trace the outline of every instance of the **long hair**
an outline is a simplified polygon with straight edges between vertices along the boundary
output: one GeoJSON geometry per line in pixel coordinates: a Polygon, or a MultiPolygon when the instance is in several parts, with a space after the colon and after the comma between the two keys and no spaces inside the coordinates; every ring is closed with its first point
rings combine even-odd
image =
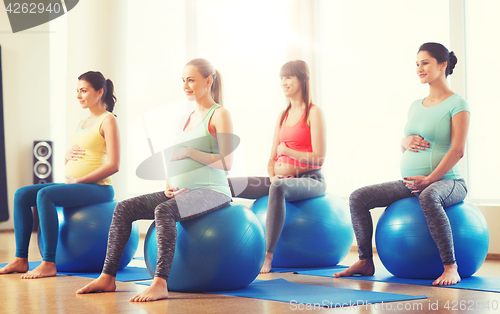
{"type": "MultiPolygon", "coordinates": [[[[309,69],[307,63],[301,60],[297,60],[293,61],[290,61],[286,63],[281,67],[279,75],[280,77],[291,76],[296,76],[301,83],[302,99],[306,105],[306,115],[304,119],[303,123],[306,123],[309,115],[309,110],[312,104],[312,99],[310,83],[310,74],[309,69]]],[[[280,126],[281,126],[287,114],[291,107],[291,102],[289,102],[287,107],[282,116],[280,122],[280,126]]]]}
{"type": "Polygon", "coordinates": [[[114,91],[114,86],[111,80],[108,79],[106,80],[101,72],[95,71],[89,71],[79,76],[77,80],[83,80],[87,82],[98,92],[102,87],[103,91],[102,99],[106,105],[106,111],[113,112],[116,101],[116,97],[113,95],[114,91]]]}
{"type": "Polygon", "coordinates": [[[211,86],[211,95],[214,101],[220,105],[223,105],[222,84],[222,77],[219,71],[215,69],[211,62],[205,59],[200,58],[196,58],[188,62],[186,65],[196,66],[198,70],[203,77],[207,78],[212,75],[213,82],[211,86]]]}

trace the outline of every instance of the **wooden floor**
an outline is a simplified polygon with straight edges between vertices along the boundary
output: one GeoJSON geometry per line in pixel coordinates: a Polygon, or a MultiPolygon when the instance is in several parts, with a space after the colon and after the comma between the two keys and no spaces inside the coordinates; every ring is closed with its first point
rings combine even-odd
{"type": "MultiPolygon", "coordinates": [[[[117,293],[106,293],[83,295],[76,295],[75,291],[90,281],[90,279],[81,277],[65,276],[33,280],[21,280],[19,274],[0,275],[0,313],[115,313],[274,313],[284,313],[295,312],[289,303],[209,294],[192,294],[171,292],[169,299],[145,304],[130,303],[129,298],[147,287],[131,283],[117,283],[117,293]]],[[[362,281],[347,279],[337,279],[287,273],[259,275],[258,279],[266,280],[280,278],[296,283],[392,293],[419,295],[427,295],[429,299],[408,301],[415,310],[398,311],[406,313],[464,313],[468,311],[449,311],[443,308],[446,302],[487,302],[500,304],[500,293],[482,292],[467,290],[388,283],[362,281]],[[439,310],[428,310],[429,303],[435,304],[438,302],[439,310]]],[[[8,262],[13,258],[15,251],[14,234],[3,232],[0,236],[0,263],[8,262]]],[[[500,260],[487,260],[483,266],[475,275],[481,276],[500,277],[500,260]]],[[[388,312],[388,309],[360,308],[314,309],[324,311],[340,311],[372,313],[388,312]]],[[[30,260],[41,260],[36,244],[36,235],[33,235],[30,251],[30,260]]],[[[351,252],[342,262],[345,266],[357,260],[355,252],[351,252]]],[[[496,310],[471,310],[470,313],[500,313],[500,308],[496,310]]],[[[375,267],[383,267],[377,258],[375,267]]],[[[405,304],[408,310],[409,305],[405,304]]]]}

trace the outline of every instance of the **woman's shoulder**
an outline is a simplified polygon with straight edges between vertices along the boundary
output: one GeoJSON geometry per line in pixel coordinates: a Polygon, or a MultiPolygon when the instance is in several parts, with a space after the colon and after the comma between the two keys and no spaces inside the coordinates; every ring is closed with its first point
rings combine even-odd
{"type": "Polygon", "coordinates": [[[107,111],[103,116],[102,121],[102,125],[105,125],[116,124],[117,122],[116,116],[111,112],[107,111]]]}
{"type": "Polygon", "coordinates": [[[313,104],[311,104],[310,109],[310,114],[320,114],[322,113],[322,109],[317,105],[313,104]]]}
{"type": "Polygon", "coordinates": [[[214,109],[213,118],[225,118],[230,117],[230,112],[226,108],[222,106],[218,106],[218,107],[214,109]]]}
{"type": "Polygon", "coordinates": [[[451,95],[450,98],[453,101],[451,102],[458,103],[467,103],[467,100],[460,95],[455,93],[456,94],[451,95]]]}
{"type": "Polygon", "coordinates": [[[450,100],[449,110],[452,115],[453,116],[459,112],[462,111],[470,111],[469,105],[466,99],[464,99],[461,95],[457,94],[453,94],[450,98],[451,102],[450,100]]]}
{"type": "Polygon", "coordinates": [[[322,109],[318,106],[313,104],[310,108],[309,115],[309,119],[313,118],[314,119],[318,119],[322,118],[323,114],[323,113],[322,109]]]}
{"type": "Polygon", "coordinates": [[[220,126],[224,125],[231,124],[231,116],[228,110],[222,106],[218,106],[214,111],[209,121],[210,125],[217,127],[217,125],[221,125],[220,126]]]}

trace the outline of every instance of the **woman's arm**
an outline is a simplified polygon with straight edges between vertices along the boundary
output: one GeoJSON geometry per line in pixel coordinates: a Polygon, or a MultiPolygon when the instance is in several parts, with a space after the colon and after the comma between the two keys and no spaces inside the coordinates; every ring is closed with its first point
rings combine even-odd
{"type": "Polygon", "coordinates": [[[190,158],[203,164],[211,167],[227,171],[231,170],[233,159],[233,154],[235,147],[232,120],[229,111],[222,107],[219,107],[214,113],[211,119],[210,126],[216,132],[219,149],[219,154],[212,154],[200,151],[192,148],[182,147],[176,150],[171,160],[173,161],[185,158],[190,158]]]}
{"type": "Polygon", "coordinates": [[[94,183],[110,176],[119,171],[120,157],[120,143],[118,126],[116,119],[113,115],[110,115],[104,119],[101,126],[100,131],[105,140],[107,155],[107,162],[99,168],[80,178],[68,177],[66,183],[94,183]]]}
{"type": "Polygon", "coordinates": [[[278,154],[277,149],[279,145],[279,138],[280,126],[281,118],[284,113],[284,111],[282,111],[278,117],[278,119],[276,123],[274,132],[273,137],[271,152],[268,164],[268,171],[269,177],[272,183],[275,179],[275,175],[274,168],[278,154]]]}
{"type": "Polygon", "coordinates": [[[294,150],[288,147],[283,142],[277,147],[277,155],[286,155],[302,163],[309,165],[321,166],[323,165],[326,153],[326,126],[322,110],[317,106],[313,106],[310,111],[310,124],[311,136],[312,152],[305,152],[294,150]]]}
{"type": "Polygon", "coordinates": [[[464,155],[470,119],[470,114],[466,111],[461,111],[451,118],[451,148],[445,155],[438,165],[430,175],[426,176],[417,176],[405,178],[407,187],[417,192],[424,190],[427,186],[440,179],[454,167],[464,155]]]}

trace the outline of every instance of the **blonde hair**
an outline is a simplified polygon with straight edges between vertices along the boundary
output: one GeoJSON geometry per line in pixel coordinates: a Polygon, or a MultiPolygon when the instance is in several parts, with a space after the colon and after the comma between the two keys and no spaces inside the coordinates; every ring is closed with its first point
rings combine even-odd
{"type": "Polygon", "coordinates": [[[203,77],[207,78],[212,75],[213,82],[211,86],[211,95],[214,101],[220,105],[223,105],[222,96],[222,78],[220,72],[214,68],[210,61],[201,58],[197,58],[188,62],[185,66],[189,65],[196,66],[198,70],[203,77]]]}

